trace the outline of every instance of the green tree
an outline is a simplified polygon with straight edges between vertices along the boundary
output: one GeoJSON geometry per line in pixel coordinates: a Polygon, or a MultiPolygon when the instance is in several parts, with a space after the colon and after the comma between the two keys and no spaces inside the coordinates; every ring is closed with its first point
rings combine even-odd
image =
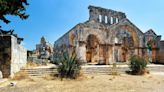
{"type": "MultiPolygon", "coordinates": [[[[6,15],[18,16],[22,19],[27,19],[29,15],[28,16],[25,12],[26,10],[26,6],[30,4],[27,3],[27,0],[0,0],[0,23],[1,21],[7,24],[10,23],[10,19],[9,21],[6,17],[6,15]]],[[[1,28],[1,24],[0,26],[1,28]]]]}

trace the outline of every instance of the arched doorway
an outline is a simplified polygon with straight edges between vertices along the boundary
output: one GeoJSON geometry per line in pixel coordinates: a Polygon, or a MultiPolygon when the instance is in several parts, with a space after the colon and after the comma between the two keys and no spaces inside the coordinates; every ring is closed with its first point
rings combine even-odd
{"type": "Polygon", "coordinates": [[[122,48],[123,54],[122,52],[123,62],[126,62],[129,58],[130,57],[134,55],[134,49],[135,51],[134,45],[134,41],[132,37],[131,36],[129,37],[124,37],[123,39],[122,48]]]}
{"type": "Polygon", "coordinates": [[[120,61],[126,62],[129,61],[130,57],[134,55],[139,55],[139,50],[140,52],[139,45],[140,43],[138,34],[136,29],[128,25],[123,25],[116,27],[117,32],[116,33],[116,38],[117,36],[121,44],[121,51],[120,49],[121,54],[120,52],[121,57],[120,61]]]}
{"type": "Polygon", "coordinates": [[[91,63],[97,62],[97,58],[100,56],[98,54],[99,50],[98,52],[99,48],[99,41],[95,35],[92,34],[88,36],[86,44],[86,59],[88,63],[89,63],[93,62],[91,63]]]}

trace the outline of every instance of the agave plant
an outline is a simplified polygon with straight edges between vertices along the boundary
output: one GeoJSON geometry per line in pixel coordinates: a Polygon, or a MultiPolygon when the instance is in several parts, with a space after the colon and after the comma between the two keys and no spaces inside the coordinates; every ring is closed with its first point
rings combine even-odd
{"type": "Polygon", "coordinates": [[[69,54],[65,52],[64,54],[63,52],[63,56],[59,59],[58,64],[59,62],[58,66],[58,70],[59,76],[61,79],[66,78],[73,78],[74,79],[78,77],[80,73],[81,65],[81,63],[79,59],[77,59],[77,57],[75,53],[72,53],[70,56],[69,54]]]}

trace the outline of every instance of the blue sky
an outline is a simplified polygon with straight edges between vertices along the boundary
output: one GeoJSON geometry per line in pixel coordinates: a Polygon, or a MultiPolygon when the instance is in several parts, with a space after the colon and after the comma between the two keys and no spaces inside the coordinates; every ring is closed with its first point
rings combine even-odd
{"type": "MultiPolygon", "coordinates": [[[[142,30],[144,32],[151,28],[159,35],[160,35],[164,36],[164,17],[164,4],[164,0],[29,0],[27,1],[31,4],[27,7],[27,12],[30,16],[28,19],[23,21],[17,17],[9,16],[7,17],[12,21],[11,23],[7,25],[3,23],[0,20],[0,25],[2,25],[3,29],[9,30],[10,29],[15,29],[15,34],[16,32],[19,36],[24,38],[24,40],[23,44],[26,48],[30,50],[35,49],[35,45],[40,42],[40,38],[43,36],[51,43],[53,44],[55,40],[56,40],[65,33],[77,24],[80,23],[84,22],[89,19],[88,6],[91,5],[100,6],[102,7],[111,9],[119,11],[125,12],[129,20],[142,30]]],[[[164,39],[164,37],[161,38],[164,39]]]]}

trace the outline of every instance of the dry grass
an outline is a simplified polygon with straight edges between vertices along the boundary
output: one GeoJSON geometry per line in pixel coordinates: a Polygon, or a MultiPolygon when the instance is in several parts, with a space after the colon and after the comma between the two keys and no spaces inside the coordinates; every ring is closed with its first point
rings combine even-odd
{"type": "Polygon", "coordinates": [[[40,66],[40,65],[37,64],[29,61],[28,62],[26,66],[28,68],[40,66]]]}
{"type": "Polygon", "coordinates": [[[17,81],[28,79],[30,81],[35,81],[33,79],[29,77],[27,73],[23,71],[19,71],[21,72],[17,72],[14,76],[14,77],[10,79],[14,80],[18,80],[17,81]]]}
{"type": "Polygon", "coordinates": [[[118,68],[116,63],[113,63],[112,67],[110,71],[111,74],[109,75],[116,75],[114,76],[120,75],[118,71],[118,68]]]}
{"type": "Polygon", "coordinates": [[[0,92],[159,92],[163,92],[164,88],[163,89],[164,81],[164,76],[156,75],[150,75],[152,74],[141,76],[137,76],[124,74],[124,75],[117,76],[107,75],[90,75],[84,76],[84,75],[75,80],[65,79],[62,81],[59,80],[61,79],[52,79],[51,81],[51,76],[46,76],[43,78],[35,79],[34,78],[35,82],[31,82],[26,80],[15,81],[17,82],[17,85],[13,87],[8,87],[0,88],[0,92]],[[14,91],[13,90],[14,88],[14,91]]]}
{"type": "Polygon", "coordinates": [[[57,77],[50,75],[46,75],[42,77],[44,80],[53,80],[57,79],[57,77]]]}

